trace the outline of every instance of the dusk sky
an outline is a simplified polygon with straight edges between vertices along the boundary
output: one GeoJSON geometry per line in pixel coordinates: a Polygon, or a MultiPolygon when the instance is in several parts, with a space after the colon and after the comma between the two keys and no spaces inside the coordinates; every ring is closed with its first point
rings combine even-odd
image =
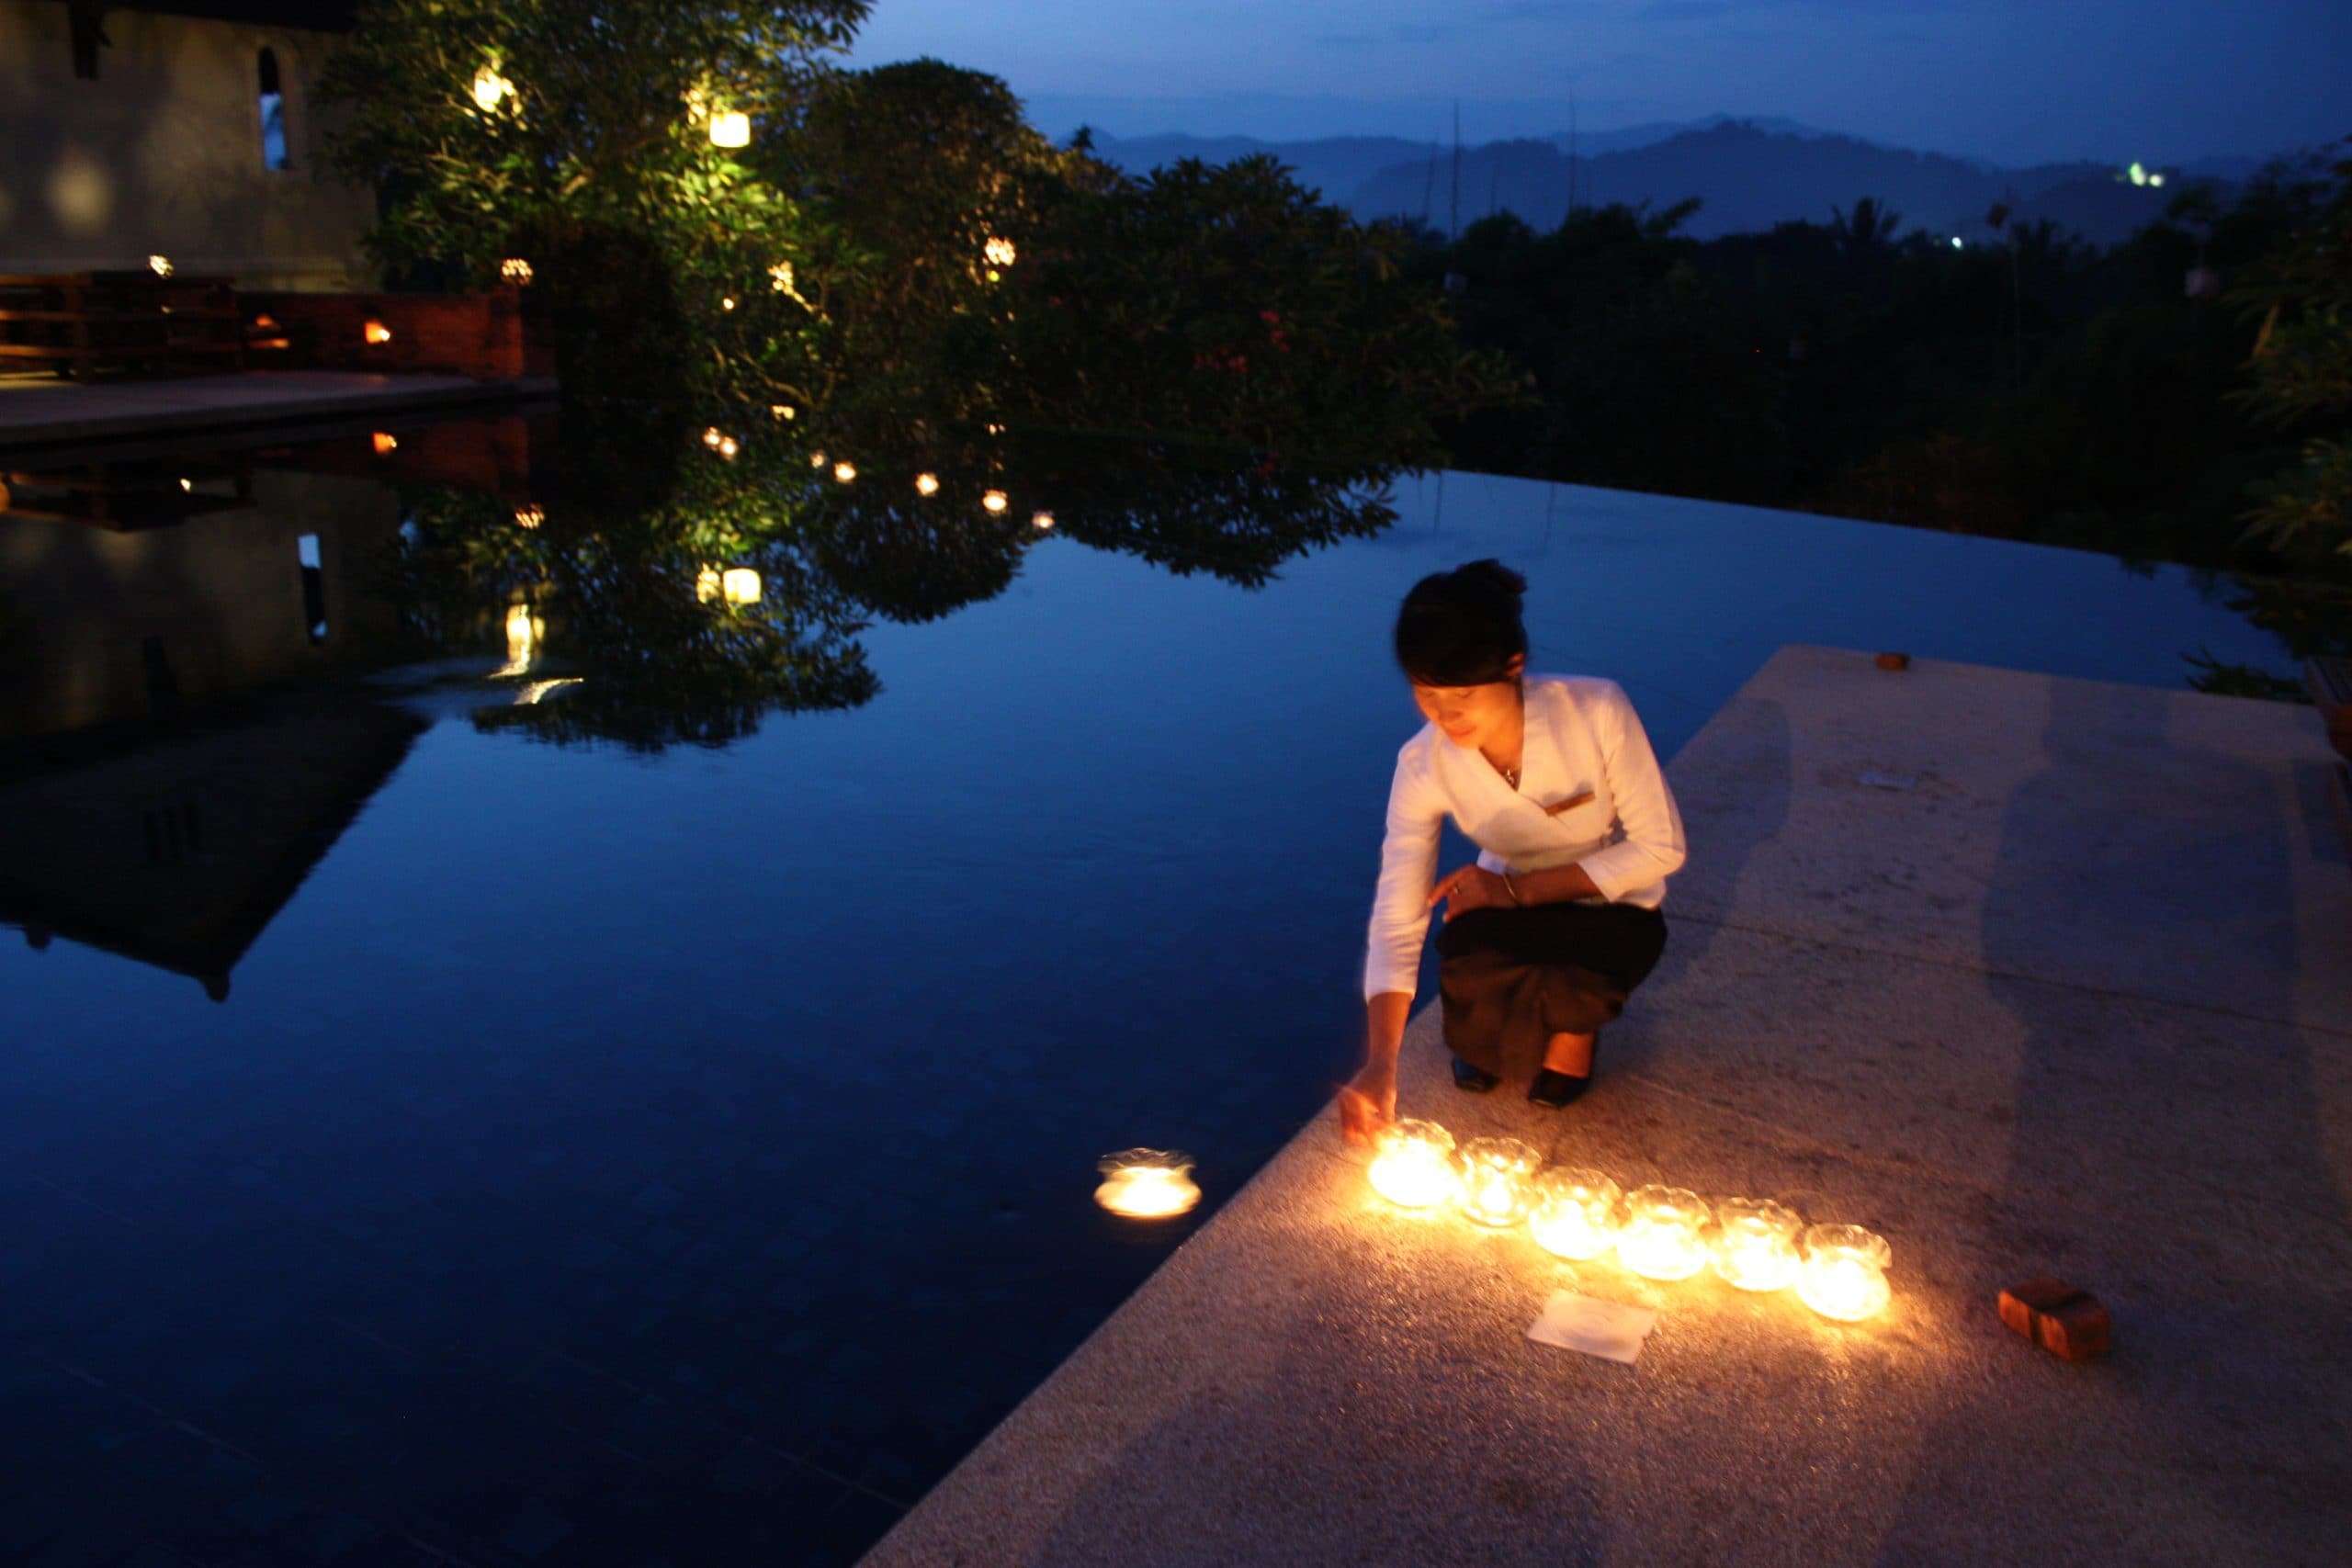
{"type": "Polygon", "coordinates": [[[1032,120],[1057,138],[1085,120],[1120,136],[1174,130],[1283,138],[1378,132],[1423,139],[1446,132],[1455,97],[1470,141],[1566,130],[1571,92],[1581,126],[1601,129],[1717,114],[1782,118],[1894,145],[2017,162],[2068,158],[2177,162],[2209,154],[2266,153],[2352,134],[2352,0],[877,0],[853,59],[868,65],[927,54],[1002,76],[1029,104],[1032,120]]]}

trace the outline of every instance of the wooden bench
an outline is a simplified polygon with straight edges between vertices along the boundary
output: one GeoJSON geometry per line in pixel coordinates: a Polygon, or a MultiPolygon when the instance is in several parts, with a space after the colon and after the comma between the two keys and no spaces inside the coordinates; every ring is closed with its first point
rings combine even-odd
{"type": "Polygon", "coordinates": [[[0,369],[51,367],[61,376],[86,383],[105,374],[164,375],[244,369],[245,343],[232,280],[215,277],[165,277],[147,270],[54,275],[0,275],[0,369]]]}

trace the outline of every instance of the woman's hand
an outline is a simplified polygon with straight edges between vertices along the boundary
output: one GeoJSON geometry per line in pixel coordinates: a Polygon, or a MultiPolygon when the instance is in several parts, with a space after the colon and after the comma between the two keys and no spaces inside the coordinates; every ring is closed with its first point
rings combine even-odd
{"type": "Polygon", "coordinates": [[[1351,1145],[1368,1145],[1375,1142],[1380,1133],[1396,1121],[1396,1091],[1394,1068],[1367,1065],[1350,1084],[1340,1087],[1338,1098],[1343,1140],[1351,1145]]]}
{"type": "Polygon", "coordinates": [[[1493,907],[1514,908],[1520,902],[1512,897],[1505,878],[1475,864],[1465,866],[1440,880],[1426,901],[1430,908],[1442,901],[1446,905],[1442,918],[1447,921],[1472,909],[1493,907]]]}

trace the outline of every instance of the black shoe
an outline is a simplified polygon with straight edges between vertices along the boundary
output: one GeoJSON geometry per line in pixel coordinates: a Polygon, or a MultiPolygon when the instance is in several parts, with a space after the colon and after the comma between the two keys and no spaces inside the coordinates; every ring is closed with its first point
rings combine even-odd
{"type": "Polygon", "coordinates": [[[1452,1059],[1453,1078],[1456,1088],[1465,1092],[1476,1093],[1488,1092],[1497,1087],[1500,1081],[1498,1076],[1479,1068],[1456,1055],[1452,1059]]]}
{"type": "Polygon", "coordinates": [[[1531,1103],[1548,1110],[1562,1110],[1579,1097],[1589,1087],[1590,1076],[1576,1077],[1544,1068],[1537,1072],[1526,1097],[1531,1103]]]}

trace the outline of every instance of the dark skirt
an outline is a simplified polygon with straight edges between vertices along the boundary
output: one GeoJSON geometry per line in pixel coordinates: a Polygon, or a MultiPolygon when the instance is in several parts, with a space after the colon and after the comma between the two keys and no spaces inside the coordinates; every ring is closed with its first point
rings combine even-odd
{"type": "Polygon", "coordinates": [[[1658,911],[1631,905],[1560,903],[1524,908],[1479,908],[1444,923],[1438,936],[1443,1032],[1453,1053],[1489,1073],[1503,1073],[1506,1058],[1539,1059],[1552,1034],[1585,1034],[1619,1017],[1629,995],[1656,968],[1667,941],[1666,922],[1658,911]]]}

